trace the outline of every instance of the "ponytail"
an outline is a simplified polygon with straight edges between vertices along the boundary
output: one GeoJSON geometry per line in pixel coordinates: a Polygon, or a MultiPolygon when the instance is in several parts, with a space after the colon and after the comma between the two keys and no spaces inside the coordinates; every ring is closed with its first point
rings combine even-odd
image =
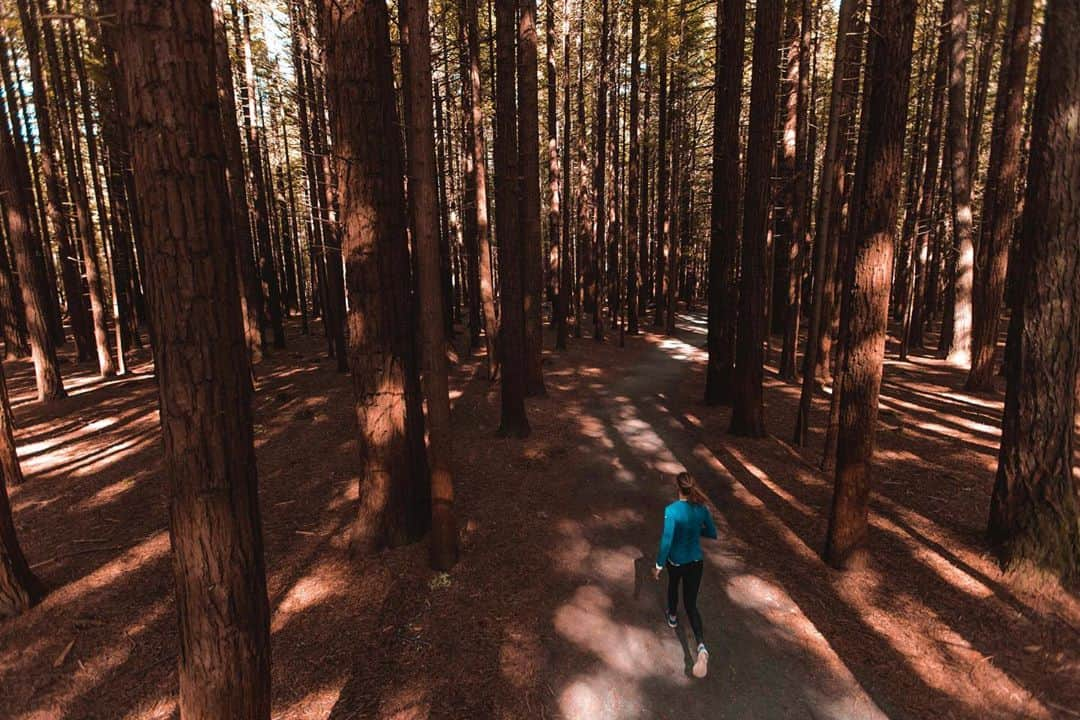
{"type": "Polygon", "coordinates": [[[707,498],[703,491],[699,488],[695,480],[689,473],[684,471],[678,474],[676,481],[679,492],[687,498],[692,504],[703,505],[707,504],[707,498]]]}

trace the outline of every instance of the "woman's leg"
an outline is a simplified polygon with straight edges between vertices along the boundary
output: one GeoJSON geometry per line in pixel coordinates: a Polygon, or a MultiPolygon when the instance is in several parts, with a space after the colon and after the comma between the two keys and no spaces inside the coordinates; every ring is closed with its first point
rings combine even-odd
{"type": "Polygon", "coordinates": [[[703,561],[699,561],[683,566],[683,600],[696,641],[699,646],[704,643],[704,637],[701,617],[696,605],[697,597],[703,573],[703,561]]]}
{"type": "Polygon", "coordinates": [[[678,603],[678,591],[679,581],[681,577],[682,566],[675,566],[669,563],[667,564],[668,582],[668,587],[667,612],[670,617],[676,615],[678,603]]]}

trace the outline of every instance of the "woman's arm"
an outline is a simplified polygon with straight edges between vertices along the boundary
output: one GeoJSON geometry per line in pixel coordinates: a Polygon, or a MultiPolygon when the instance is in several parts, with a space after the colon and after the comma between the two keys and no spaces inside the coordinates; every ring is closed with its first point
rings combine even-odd
{"type": "Polygon", "coordinates": [[[705,510],[705,519],[703,524],[701,533],[704,537],[717,540],[718,536],[716,527],[710,513],[706,507],[705,510]]]}
{"type": "Polygon", "coordinates": [[[661,570],[666,563],[669,555],[673,538],[675,526],[675,520],[670,509],[666,509],[664,527],[659,550],[656,562],[656,567],[661,570]]]}

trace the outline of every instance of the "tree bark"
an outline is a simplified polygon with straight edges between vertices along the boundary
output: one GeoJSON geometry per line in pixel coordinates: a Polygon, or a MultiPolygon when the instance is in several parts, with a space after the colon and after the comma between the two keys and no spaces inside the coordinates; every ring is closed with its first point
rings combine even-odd
{"type": "MultiPolygon", "coordinates": [[[[451,465],[450,409],[447,370],[443,275],[439,234],[435,143],[432,110],[432,81],[430,35],[427,0],[405,0],[401,35],[408,59],[405,92],[409,94],[412,124],[406,128],[409,188],[414,204],[412,231],[418,255],[421,330],[424,365],[424,394],[427,406],[428,456],[430,471],[432,523],[430,554],[432,568],[446,571],[457,561],[457,531],[453,513],[453,489],[451,465]]],[[[384,104],[393,105],[393,94],[384,97],[384,104]]]]}
{"type": "Polygon", "coordinates": [[[736,310],[738,299],[735,278],[735,261],[738,245],[740,194],[740,183],[731,179],[739,177],[739,126],[742,103],[742,84],[745,49],[746,0],[722,0],[717,4],[716,77],[717,85],[714,102],[713,144],[714,148],[712,168],[708,300],[708,345],[709,356],[706,375],[705,402],[710,405],[731,403],[734,367],[736,310]]]}
{"type": "Polygon", "coordinates": [[[355,394],[360,455],[359,514],[352,533],[351,548],[354,556],[420,539],[430,524],[431,492],[424,459],[423,422],[413,321],[406,207],[402,179],[405,173],[394,90],[388,14],[385,4],[354,1],[342,4],[326,2],[323,7],[327,85],[336,157],[349,160],[339,170],[342,238],[349,289],[349,361],[355,394]]]}
{"type": "MultiPolygon", "coordinates": [[[[487,177],[487,156],[484,128],[482,78],[476,0],[461,0],[462,21],[467,29],[468,87],[464,95],[467,101],[466,120],[466,145],[468,176],[472,178],[473,193],[467,210],[466,241],[470,256],[475,255],[475,271],[471,277],[477,290],[486,343],[488,378],[493,381],[497,374],[499,356],[497,351],[498,323],[495,304],[489,233],[487,177]]],[[[473,337],[479,338],[479,323],[473,337]]]]}
{"type": "Polygon", "coordinates": [[[641,280],[640,265],[643,259],[639,251],[640,239],[639,221],[640,149],[640,128],[639,124],[640,108],[640,57],[641,35],[640,0],[632,0],[631,17],[630,62],[629,134],[627,212],[626,300],[627,314],[627,332],[632,335],[639,334],[639,306],[638,297],[641,280]]]}
{"type": "Polygon", "coordinates": [[[215,47],[217,54],[217,86],[222,114],[222,123],[227,163],[226,176],[229,189],[237,258],[238,280],[245,337],[247,342],[251,364],[261,362],[264,342],[262,322],[264,298],[254,256],[240,131],[237,122],[233,76],[228,46],[224,5],[224,0],[214,0],[215,24],[215,47]]]}
{"type": "Polygon", "coordinates": [[[540,206],[538,72],[536,20],[536,0],[519,0],[517,56],[517,84],[519,135],[518,143],[520,183],[520,227],[523,270],[523,292],[525,341],[524,354],[525,388],[526,396],[546,395],[542,369],[542,311],[543,275],[540,206]]]}
{"type": "Polygon", "coordinates": [[[803,366],[803,378],[794,434],[795,445],[805,445],[815,388],[827,375],[831,345],[831,328],[832,302],[835,292],[841,216],[840,211],[847,182],[845,166],[850,144],[848,134],[853,122],[854,104],[858,91],[858,65],[862,41],[856,36],[861,30],[860,17],[865,7],[862,0],[842,0],[839,8],[828,123],[815,236],[814,288],[803,366]]]}
{"type": "Polygon", "coordinates": [[[145,277],[159,389],[177,606],[180,627],[179,712],[182,719],[231,717],[265,720],[270,716],[270,664],[269,621],[253,439],[250,372],[235,284],[236,271],[217,86],[211,3],[119,1],[119,60],[130,119],[134,172],[145,245],[145,277]]]}
{"type": "Polygon", "coordinates": [[[13,433],[13,420],[3,370],[0,365],[0,619],[12,617],[21,613],[38,603],[44,595],[44,587],[31,570],[18,542],[6,486],[20,484],[23,480],[13,433]]]}
{"type": "Polygon", "coordinates": [[[521,205],[520,200],[518,132],[515,96],[515,0],[496,0],[496,117],[495,154],[496,170],[495,193],[496,227],[498,235],[501,318],[498,349],[500,354],[501,378],[501,419],[498,433],[502,436],[524,438],[531,432],[524,405],[526,386],[525,364],[524,271],[524,250],[519,213],[521,205]]]}
{"type": "Polygon", "coordinates": [[[840,371],[840,419],[835,484],[824,553],[825,561],[835,567],[848,567],[860,561],[868,532],[868,503],[891,288],[891,271],[902,169],[916,5],[915,0],[873,0],[870,27],[878,30],[870,35],[867,63],[867,90],[864,147],[859,156],[864,168],[857,170],[863,180],[856,185],[862,199],[854,208],[852,253],[848,260],[849,283],[845,289],[843,315],[846,319],[844,361],[840,371]]]}
{"type": "Polygon", "coordinates": [[[770,140],[749,142],[747,152],[737,335],[738,339],[733,380],[733,408],[730,430],[733,434],[760,438],[766,434],[762,391],[765,335],[766,257],[769,205],[771,198],[771,175],[775,146],[771,139],[776,120],[779,73],[778,55],[783,11],[783,0],[758,0],[755,12],[749,138],[770,140]]]}
{"type": "Polygon", "coordinates": [[[1011,3],[1009,27],[1003,49],[994,116],[989,167],[983,203],[983,216],[975,264],[975,279],[973,303],[972,364],[964,389],[975,392],[992,390],[994,386],[994,360],[997,343],[1001,307],[1008,267],[1009,248],[1015,232],[1019,201],[1020,143],[1023,130],[1024,89],[1027,74],[1033,4],[1032,0],[1015,0],[1011,3]]]}
{"type": "Polygon", "coordinates": [[[1080,135],[1075,118],[1080,97],[1080,38],[1074,30],[1080,23],[1080,5],[1074,0],[1050,0],[1047,4],[1042,49],[1035,96],[1027,186],[1018,259],[1022,259],[1017,298],[1021,322],[1014,358],[1007,366],[1007,386],[997,475],[991,502],[988,535],[1005,567],[1031,562],[1068,578],[1080,575],[1080,486],[1074,468],[1077,379],[1080,375],[1080,258],[1076,235],[1080,214],[1075,188],[1080,187],[1080,135]]]}

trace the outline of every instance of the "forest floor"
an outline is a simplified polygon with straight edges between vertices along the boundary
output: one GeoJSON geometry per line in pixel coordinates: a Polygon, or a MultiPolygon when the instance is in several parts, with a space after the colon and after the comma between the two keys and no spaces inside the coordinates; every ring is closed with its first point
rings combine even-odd
{"type": "MultiPolygon", "coordinates": [[[[423,543],[350,563],[344,549],[357,495],[351,386],[325,357],[321,339],[300,337],[257,368],[256,432],[273,642],[273,718],[278,719],[565,718],[569,720],[740,718],[1080,718],[1080,595],[1049,579],[1001,573],[988,553],[982,535],[996,464],[1001,397],[962,393],[963,373],[926,354],[902,363],[890,352],[883,389],[868,564],[861,570],[838,574],[820,562],[832,481],[817,469],[828,398],[818,398],[807,448],[788,445],[800,389],[766,373],[767,439],[749,440],[727,435],[729,409],[704,407],[704,319],[686,314],[677,337],[648,334],[600,343],[585,338],[545,357],[547,396],[527,402],[534,433],[527,441],[496,439],[499,389],[478,375],[479,358],[462,358],[453,371],[456,500],[463,545],[462,560],[447,576],[428,571],[423,543]],[[686,636],[663,623],[660,584],[649,575],[674,471],[691,469],[711,497],[721,539],[707,544],[701,607],[712,655],[707,679],[689,677],[686,636]]],[[[132,354],[133,374],[102,382],[88,365],[66,368],[70,399],[44,407],[31,402],[32,376],[29,362],[6,363],[26,482],[9,490],[23,549],[52,592],[39,607],[0,626],[0,719],[174,718],[177,650],[155,386],[147,353],[132,354]]]]}

